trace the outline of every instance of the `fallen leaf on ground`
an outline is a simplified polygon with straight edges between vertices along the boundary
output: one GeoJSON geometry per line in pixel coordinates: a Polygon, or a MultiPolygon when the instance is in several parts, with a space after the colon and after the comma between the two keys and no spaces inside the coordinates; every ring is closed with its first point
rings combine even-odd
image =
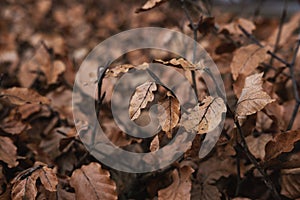
{"type": "Polygon", "coordinates": [[[265,148],[266,155],[265,156],[265,160],[270,160],[274,158],[275,158],[282,153],[284,153],[292,151],[294,148],[294,143],[300,140],[300,130],[291,130],[293,131],[289,131],[281,133],[275,136],[274,140],[268,142],[265,148]]]}
{"type": "Polygon", "coordinates": [[[17,166],[19,162],[17,160],[17,148],[13,143],[13,142],[10,138],[6,137],[4,137],[0,136],[0,160],[8,164],[8,167],[12,168],[17,166]]]}
{"type": "Polygon", "coordinates": [[[71,177],[70,184],[75,190],[76,199],[81,200],[89,199],[92,200],[104,199],[107,200],[117,200],[116,184],[110,179],[110,175],[108,171],[101,168],[100,164],[94,162],[87,165],[81,167],[81,168],[74,171],[71,177]]]}
{"type": "Polygon", "coordinates": [[[25,200],[23,199],[30,200],[35,200],[36,195],[37,195],[36,180],[35,180],[30,176],[29,176],[25,178],[17,181],[13,186],[12,189],[11,198],[15,200],[25,200]]]}
{"type": "Polygon", "coordinates": [[[158,191],[158,200],[175,200],[190,199],[191,194],[190,193],[191,187],[192,185],[190,177],[191,175],[194,171],[190,166],[184,166],[178,170],[174,170],[172,173],[173,183],[169,186],[168,187],[158,191]]]}
{"type": "Polygon", "coordinates": [[[49,104],[50,102],[50,100],[48,98],[44,97],[39,94],[34,90],[26,88],[22,88],[15,87],[1,91],[1,96],[7,98],[12,104],[19,105],[23,105],[27,103],[36,104],[41,104],[39,103],[45,104],[49,104]]]}
{"type": "Polygon", "coordinates": [[[240,48],[234,52],[234,56],[230,66],[231,67],[232,75],[234,80],[237,80],[238,76],[241,74],[245,76],[251,75],[261,62],[265,61],[266,60],[268,56],[267,51],[266,49],[255,44],[250,44],[250,45],[243,47],[240,48]]]}

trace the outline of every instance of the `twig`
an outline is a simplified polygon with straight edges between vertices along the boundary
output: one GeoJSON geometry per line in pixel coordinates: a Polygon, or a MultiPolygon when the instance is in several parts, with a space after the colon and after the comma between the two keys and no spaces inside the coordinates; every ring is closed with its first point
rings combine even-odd
{"type": "MultiPolygon", "coordinates": [[[[192,28],[194,40],[193,51],[193,57],[192,61],[194,65],[195,63],[196,57],[197,41],[198,24],[198,23],[195,24],[192,19],[189,12],[186,7],[185,2],[185,0],[181,0],[182,4],[182,7],[185,13],[185,14],[188,19],[190,23],[191,28],[192,28]]],[[[191,72],[192,78],[193,86],[195,93],[196,97],[198,98],[197,84],[196,80],[195,73],[194,71],[191,72]]]]}
{"type": "Polygon", "coordinates": [[[296,102],[296,104],[295,104],[291,119],[290,120],[288,125],[287,130],[290,130],[292,127],[298,112],[300,104],[299,92],[297,82],[294,73],[294,68],[297,55],[297,54],[299,50],[300,42],[300,38],[298,38],[297,44],[295,49],[291,64],[288,66],[290,70],[290,75],[292,82],[293,90],[296,102]]]}
{"type": "Polygon", "coordinates": [[[235,124],[237,128],[241,141],[241,143],[237,143],[237,145],[236,147],[243,151],[251,162],[260,173],[263,177],[264,181],[266,185],[270,190],[274,199],[279,200],[281,199],[279,194],[274,184],[269,177],[265,171],[253,155],[250,151],[246,141],[240,125],[236,118],[235,119],[235,124]]]}
{"type": "Polygon", "coordinates": [[[236,154],[236,159],[237,175],[237,186],[235,192],[235,196],[238,196],[240,189],[241,182],[241,178],[240,163],[240,158],[238,149],[235,147],[233,148],[235,149],[237,156],[236,154]]]}
{"type": "MultiPolygon", "coordinates": [[[[237,132],[239,133],[241,141],[241,143],[237,142],[236,148],[239,149],[245,153],[248,158],[255,167],[261,174],[267,187],[269,188],[272,193],[274,199],[279,200],[281,199],[278,193],[274,184],[268,176],[262,167],[250,151],[246,141],[240,125],[236,117],[235,118],[235,114],[231,109],[227,102],[226,105],[226,106],[229,113],[234,120],[234,122],[237,128],[237,132]]],[[[212,78],[213,80],[216,85],[216,81],[213,76],[212,78]]],[[[210,73],[207,73],[211,76],[213,75],[210,73]]],[[[207,69],[208,71],[209,72],[211,70],[207,69]]],[[[217,91],[219,90],[218,88],[217,91]]]]}
{"type": "MultiPolygon", "coordinates": [[[[282,30],[283,25],[286,17],[287,11],[287,0],[285,0],[284,3],[284,5],[281,16],[280,21],[278,32],[277,34],[275,43],[273,51],[275,53],[277,52],[279,43],[280,41],[282,30]]],[[[273,65],[273,61],[274,57],[271,57],[270,62],[269,62],[271,66],[273,65]]]]}

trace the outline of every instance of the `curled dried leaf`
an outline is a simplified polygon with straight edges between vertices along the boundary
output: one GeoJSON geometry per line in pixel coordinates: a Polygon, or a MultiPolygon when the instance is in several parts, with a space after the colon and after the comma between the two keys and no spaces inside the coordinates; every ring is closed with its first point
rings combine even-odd
{"type": "Polygon", "coordinates": [[[105,77],[116,77],[120,76],[120,74],[128,72],[128,71],[136,66],[129,64],[122,64],[124,65],[119,65],[111,69],[108,69],[105,74],[105,77]]]}
{"type": "Polygon", "coordinates": [[[157,90],[157,87],[155,82],[147,82],[137,87],[135,92],[130,100],[129,113],[131,120],[135,120],[136,119],[140,116],[141,112],[141,108],[142,109],[146,107],[148,102],[150,102],[154,100],[154,96],[153,92],[157,90]]]}
{"type": "Polygon", "coordinates": [[[160,59],[156,59],[155,62],[176,67],[182,68],[187,71],[197,70],[201,70],[205,68],[204,67],[203,61],[200,61],[200,62],[196,64],[192,64],[192,63],[188,61],[183,58],[179,58],[179,59],[174,58],[168,61],[164,61],[160,59]]]}
{"type": "Polygon", "coordinates": [[[140,8],[136,9],[135,13],[136,12],[137,13],[149,10],[159,6],[160,5],[165,2],[169,0],[147,0],[147,2],[140,8]]]}

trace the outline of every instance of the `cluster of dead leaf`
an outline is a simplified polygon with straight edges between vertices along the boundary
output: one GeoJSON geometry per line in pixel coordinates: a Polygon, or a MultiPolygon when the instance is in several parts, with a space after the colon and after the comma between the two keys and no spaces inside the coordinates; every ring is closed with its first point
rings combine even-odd
{"type": "MultiPolygon", "coordinates": [[[[271,192],[264,183],[265,179],[254,164],[249,160],[246,153],[237,149],[236,144],[242,141],[235,123],[239,124],[249,150],[269,176],[283,199],[300,199],[300,154],[299,150],[300,132],[300,116],[298,110],[292,126],[288,129],[296,101],[289,65],[284,64],[270,54],[276,45],[276,55],[288,63],[292,62],[296,46],[300,21],[299,13],[289,16],[282,25],[280,40],[276,42],[279,28],[279,15],[275,18],[259,17],[239,17],[229,13],[219,13],[217,8],[212,13],[212,17],[197,15],[198,22],[199,42],[205,48],[217,65],[224,81],[228,101],[223,98],[210,96],[201,77],[197,77],[197,88],[199,104],[181,115],[181,107],[175,95],[164,87],[153,82],[148,82],[138,86],[131,99],[128,114],[137,124],[147,124],[149,107],[156,102],[160,105],[158,120],[162,130],[156,137],[149,139],[139,139],[128,136],[114,125],[110,109],[110,91],[115,80],[121,75],[145,62],[157,62],[175,68],[184,75],[192,84],[191,71],[204,71],[205,67],[168,54],[144,51],[136,51],[126,55],[107,71],[103,83],[107,91],[100,113],[101,122],[110,140],[116,145],[130,151],[143,152],[155,151],[168,144],[179,126],[197,136],[183,157],[166,169],[144,174],[130,174],[117,171],[101,164],[88,153],[80,140],[74,127],[71,104],[72,98],[72,88],[76,72],[81,62],[90,50],[101,41],[120,31],[143,26],[158,26],[177,30],[192,36],[191,24],[185,16],[179,1],[170,2],[158,0],[149,0],[143,7],[131,1],[118,2],[104,1],[65,1],[45,0],[39,1],[27,0],[21,2],[10,0],[0,2],[0,85],[0,199],[189,199],[273,199],[271,192]],[[226,117],[221,136],[211,153],[205,159],[199,159],[198,152],[208,134],[216,129],[225,113],[226,117]],[[259,44],[250,38],[255,37],[259,44]],[[135,15],[135,11],[143,12],[135,15]]],[[[299,63],[299,53],[295,56],[294,71],[294,81],[299,85],[299,63]]],[[[187,5],[195,17],[194,4],[187,5]]],[[[163,78],[171,78],[172,74],[164,74],[163,78]]],[[[181,93],[186,90],[182,86],[181,93]]]]}

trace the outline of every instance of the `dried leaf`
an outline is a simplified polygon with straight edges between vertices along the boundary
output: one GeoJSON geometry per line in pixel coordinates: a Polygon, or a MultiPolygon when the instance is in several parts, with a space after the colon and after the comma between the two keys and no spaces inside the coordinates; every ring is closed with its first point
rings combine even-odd
{"type": "Polygon", "coordinates": [[[35,180],[30,176],[29,176],[25,178],[17,181],[13,186],[11,196],[12,199],[17,200],[25,200],[23,199],[30,200],[35,200],[36,195],[37,195],[36,180],[35,180]]]}
{"type": "Polygon", "coordinates": [[[141,112],[141,108],[142,109],[146,107],[148,102],[150,102],[154,100],[154,96],[153,92],[157,90],[157,87],[155,82],[147,82],[137,87],[135,92],[130,100],[129,113],[131,120],[135,120],[136,119],[140,116],[141,112]]]}
{"type": "Polygon", "coordinates": [[[251,135],[247,137],[246,136],[246,141],[248,145],[250,151],[255,157],[260,159],[263,160],[265,156],[265,147],[268,142],[272,140],[272,135],[268,134],[263,134],[258,137],[255,137],[251,135]]]}
{"type": "Polygon", "coordinates": [[[281,171],[281,194],[292,199],[295,199],[300,198],[300,168],[297,168],[293,169],[285,169],[281,171]]]}
{"type": "Polygon", "coordinates": [[[123,65],[119,65],[111,69],[108,69],[105,74],[105,77],[116,77],[120,76],[120,74],[128,72],[128,71],[136,66],[129,64],[125,64],[123,65]]]}
{"type": "Polygon", "coordinates": [[[183,58],[179,58],[179,59],[174,58],[168,61],[164,61],[160,59],[156,59],[155,62],[160,63],[166,65],[168,65],[182,68],[187,71],[196,70],[200,70],[204,69],[204,66],[203,61],[200,61],[200,62],[196,64],[192,64],[192,63],[188,61],[183,58]]]}
{"type": "Polygon", "coordinates": [[[289,131],[282,133],[281,133],[275,136],[274,140],[268,142],[265,148],[266,155],[265,156],[265,160],[270,160],[274,158],[275,158],[282,153],[288,152],[292,151],[294,147],[294,143],[300,140],[300,130],[291,130],[293,131],[289,131]]]}
{"type": "Polygon", "coordinates": [[[160,5],[165,2],[169,0],[147,0],[147,2],[140,8],[136,9],[135,13],[136,12],[137,13],[149,10],[159,6],[160,5]]]}
{"type": "MultiPolygon", "coordinates": [[[[283,25],[280,39],[278,45],[281,46],[287,43],[287,42],[291,37],[291,36],[296,29],[299,28],[300,22],[300,13],[296,13],[295,15],[291,17],[290,21],[283,25]]],[[[268,42],[269,43],[274,45],[276,41],[277,37],[277,36],[279,29],[276,29],[267,40],[268,42]]]]}
{"type": "Polygon", "coordinates": [[[171,138],[172,136],[172,129],[175,128],[178,123],[180,114],[180,105],[177,99],[169,92],[168,92],[166,97],[163,101],[159,102],[159,105],[161,105],[158,110],[159,114],[158,116],[159,122],[162,128],[162,130],[166,133],[168,138],[171,138]]]}
{"type": "Polygon", "coordinates": [[[219,124],[222,121],[223,113],[225,113],[227,109],[225,104],[222,98],[218,97],[213,97],[209,96],[204,99],[202,103],[191,110],[189,114],[184,113],[182,117],[182,126],[188,131],[196,132],[199,134],[203,134],[211,131],[215,129],[219,124]]]}
{"type": "Polygon", "coordinates": [[[70,184],[75,190],[76,199],[81,200],[89,199],[92,200],[104,199],[107,200],[117,200],[116,186],[114,182],[110,179],[110,175],[108,171],[102,169],[100,164],[93,162],[74,171],[71,177],[70,184]]]}
{"type": "Polygon", "coordinates": [[[226,31],[231,34],[241,35],[244,33],[240,30],[239,25],[243,27],[247,32],[252,33],[252,31],[256,28],[253,22],[243,18],[240,18],[230,23],[220,27],[220,32],[224,32],[223,33],[226,31]]]}
{"type": "Polygon", "coordinates": [[[150,144],[150,151],[153,152],[158,150],[159,148],[159,138],[157,134],[153,139],[151,143],[150,144]]]}
{"type": "Polygon", "coordinates": [[[28,61],[21,65],[20,70],[18,77],[22,86],[28,88],[30,87],[38,76],[38,74],[42,72],[43,74],[46,78],[47,84],[51,84],[56,83],[57,80],[60,74],[61,74],[66,70],[66,66],[65,65],[62,61],[56,60],[53,63],[50,57],[49,53],[45,46],[46,45],[40,45],[36,50],[35,55],[28,61]]]}
{"type": "Polygon", "coordinates": [[[175,200],[190,199],[191,194],[190,193],[191,188],[192,184],[190,178],[191,174],[194,172],[193,168],[192,168],[188,166],[184,166],[178,170],[174,170],[172,173],[173,183],[169,186],[168,187],[158,191],[158,200],[175,200]]]}
{"type": "Polygon", "coordinates": [[[251,115],[261,110],[268,104],[275,101],[275,100],[270,97],[267,93],[263,91],[262,84],[262,79],[263,73],[259,73],[261,74],[255,74],[250,76],[246,78],[245,83],[245,85],[243,89],[240,97],[237,103],[236,111],[236,115],[240,117],[251,115]]]}
{"type": "Polygon", "coordinates": [[[39,170],[38,171],[38,177],[40,178],[41,182],[42,183],[46,190],[51,191],[51,192],[56,191],[56,187],[58,183],[58,180],[56,175],[52,168],[48,168],[46,165],[39,170]]]}
{"type": "Polygon", "coordinates": [[[234,56],[231,65],[230,65],[232,73],[233,79],[236,80],[240,74],[247,76],[253,73],[256,68],[258,67],[259,63],[263,62],[268,57],[267,50],[254,44],[250,44],[250,45],[243,47],[240,48],[234,52],[234,56]]]}
{"type": "Polygon", "coordinates": [[[13,88],[2,90],[1,95],[3,97],[7,98],[12,104],[19,105],[23,105],[27,103],[36,104],[41,104],[39,103],[45,104],[49,104],[50,102],[51,101],[47,98],[42,96],[32,89],[24,88],[13,87],[13,88]]]}
{"type": "Polygon", "coordinates": [[[5,132],[13,135],[17,134],[21,134],[22,132],[28,128],[28,125],[20,121],[16,120],[8,120],[10,121],[5,121],[0,125],[0,129],[1,129],[5,132]]]}
{"type": "Polygon", "coordinates": [[[13,143],[13,142],[10,138],[6,137],[4,137],[0,136],[0,160],[8,164],[8,167],[13,168],[11,167],[15,167],[18,165],[17,156],[17,148],[13,143]]]}

